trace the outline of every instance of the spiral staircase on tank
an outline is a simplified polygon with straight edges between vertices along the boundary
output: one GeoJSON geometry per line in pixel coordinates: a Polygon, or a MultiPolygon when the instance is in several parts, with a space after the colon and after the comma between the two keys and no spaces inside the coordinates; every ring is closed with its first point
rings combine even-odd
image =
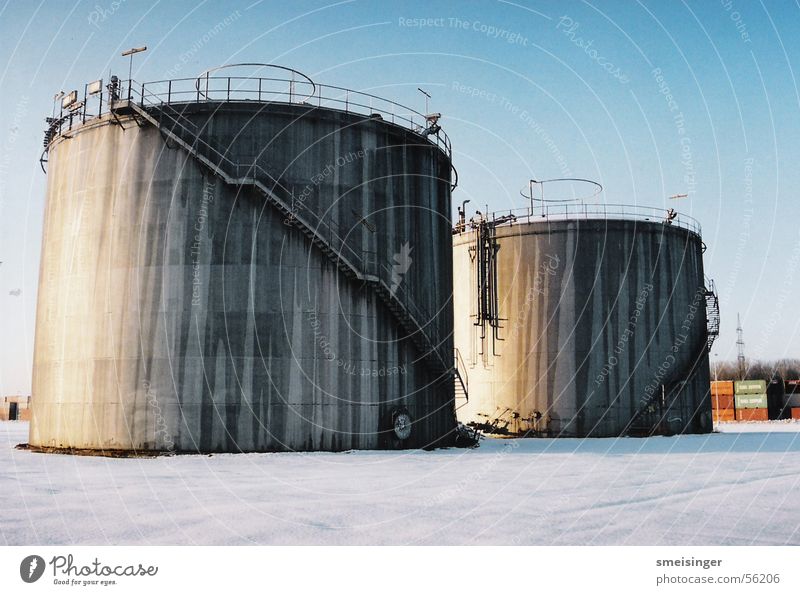
{"type": "Polygon", "coordinates": [[[331,225],[302,205],[289,202],[279,195],[291,196],[289,192],[264,169],[253,163],[242,164],[234,162],[199,137],[194,124],[167,102],[149,102],[145,94],[138,99],[118,100],[112,104],[110,111],[114,117],[121,115],[132,117],[140,127],[149,124],[158,130],[169,145],[182,149],[208,170],[227,184],[238,188],[253,187],[283,216],[285,221],[300,230],[347,278],[363,282],[384,303],[422,355],[422,361],[438,380],[454,383],[456,399],[468,399],[467,382],[459,367],[457,354],[456,365],[450,364],[440,351],[442,342],[430,338],[423,323],[424,315],[420,312],[412,313],[410,300],[403,300],[396,289],[390,288],[383,279],[363,270],[361,256],[351,249],[331,225]]]}
{"type": "Polygon", "coordinates": [[[709,353],[714,342],[719,335],[720,329],[720,317],[719,300],[714,281],[710,278],[706,278],[706,285],[705,295],[706,307],[707,329],[707,350],[709,353]]]}

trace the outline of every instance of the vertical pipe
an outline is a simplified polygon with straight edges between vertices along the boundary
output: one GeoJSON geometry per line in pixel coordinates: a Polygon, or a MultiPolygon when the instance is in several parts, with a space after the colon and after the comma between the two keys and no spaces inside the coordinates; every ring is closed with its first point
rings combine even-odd
{"type": "Polygon", "coordinates": [[[544,182],[540,182],[541,192],[542,212],[542,216],[546,216],[546,206],[544,196],[544,182]]]}
{"type": "Polygon", "coordinates": [[[533,193],[533,180],[530,180],[529,184],[530,198],[530,216],[533,216],[534,211],[534,207],[533,202],[534,202],[533,193]]]}

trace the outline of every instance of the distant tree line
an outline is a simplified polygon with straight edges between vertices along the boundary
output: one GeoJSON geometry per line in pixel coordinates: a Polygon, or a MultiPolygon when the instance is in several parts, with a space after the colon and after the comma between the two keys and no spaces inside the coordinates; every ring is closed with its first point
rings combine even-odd
{"type": "Polygon", "coordinates": [[[711,362],[711,377],[720,380],[734,380],[747,379],[752,380],[763,379],[769,383],[773,380],[784,381],[800,379],[800,359],[782,359],[773,361],[765,360],[746,360],[743,369],[740,369],[739,361],[711,362]]]}

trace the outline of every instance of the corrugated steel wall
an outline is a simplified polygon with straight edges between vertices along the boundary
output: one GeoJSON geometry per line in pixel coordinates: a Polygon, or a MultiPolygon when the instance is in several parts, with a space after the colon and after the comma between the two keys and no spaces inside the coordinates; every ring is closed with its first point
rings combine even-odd
{"type": "Polygon", "coordinates": [[[522,432],[533,429],[560,436],[614,436],[624,432],[638,408],[663,389],[669,404],[663,418],[662,431],[707,432],[712,430],[710,402],[701,238],[687,230],[658,223],[615,220],[546,221],[496,227],[500,328],[495,335],[476,325],[477,284],[474,255],[475,231],[454,235],[454,294],[456,346],[468,362],[470,399],[458,412],[460,421],[483,423],[493,419],[509,420],[508,430],[522,432]]]}
{"type": "MultiPolygon", "coordinates": [[[[124,120],[125,130],[107,118],[87,125],[51,147],[37,320],[30,443],[42,447],[195,451],[329,450],[433,446],[455,429],[452,383],[438,380],[388,309],[369,288],[347,277],[255,191],[228,186],[184,152],[167,144],[156,129],[124,120]],[[405,407],[414,421],[410,439],[396,441],[389,426],[392,412],[405,407]]],[[[430,317],[426,321],[444,353],[452,354],[450,198],[448,157],[415,134],[378,120],[302,106],[201,104],[185,115],[196,122],[199,133],[237,161],[256,162],[343,228],[353,248],[370,253],[373,270],[387,280],[397,280],[396,258],[406,244],[411,252],[398,279],[430,317]]]]}

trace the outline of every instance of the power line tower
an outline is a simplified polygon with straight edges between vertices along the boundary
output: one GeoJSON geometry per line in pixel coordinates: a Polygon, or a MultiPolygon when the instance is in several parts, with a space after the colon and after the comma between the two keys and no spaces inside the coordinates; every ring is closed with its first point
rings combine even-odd
{"type": "Polygon", "coordinates": [[[738,365],[739,379],[744,381],[746,371],[743,334],[743,330],[741,323],[740,315],[737,313],[737,345],[738,357],[737,355],[738,365]]]}

